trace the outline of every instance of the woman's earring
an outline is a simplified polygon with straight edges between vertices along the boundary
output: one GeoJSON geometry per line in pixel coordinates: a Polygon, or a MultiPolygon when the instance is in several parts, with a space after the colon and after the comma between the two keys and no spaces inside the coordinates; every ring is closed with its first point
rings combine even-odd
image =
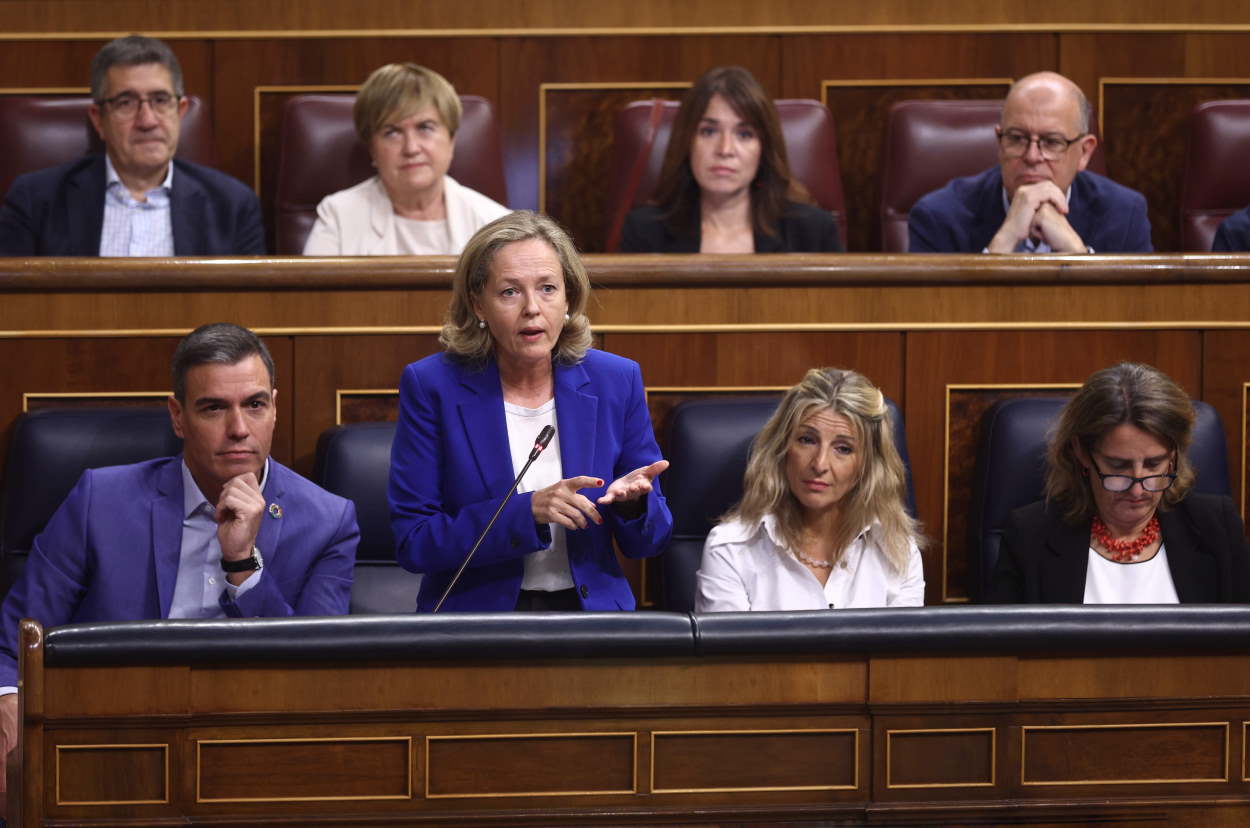
{"type": "Polygon", "coordinates": [[[478,320],[478,325],[477,325],[479,329],[484,329],[487,327],[486,323],[483,318],[478,320]]]}
{"type": "Polygon", "coordinates": [[[564,315],[564,320],[567,324],[571,319],[570,314],[566,312],[564,315]]]}

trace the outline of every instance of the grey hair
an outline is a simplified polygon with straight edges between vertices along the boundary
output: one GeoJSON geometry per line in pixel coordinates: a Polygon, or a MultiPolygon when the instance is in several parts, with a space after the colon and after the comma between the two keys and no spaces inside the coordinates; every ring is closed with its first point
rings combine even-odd
{"type": "Polygon", "coordinates": [[[167,44],[160,40],[136,34],[132,34],[112,41],[102,47],[92,60],[90,71],[91,98],[99,104],[105,99],[108,70],[114,66],[132,66],[155,63],[163,66],[169,71],[174,94],[181,98],[184,94],[183,76],[179,61],[167,44]]]}

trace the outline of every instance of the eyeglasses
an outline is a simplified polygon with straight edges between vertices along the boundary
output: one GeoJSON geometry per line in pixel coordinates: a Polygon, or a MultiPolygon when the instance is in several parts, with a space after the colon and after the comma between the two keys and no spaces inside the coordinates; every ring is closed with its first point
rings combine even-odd
{"type": "Polygon", "coordinates": [[[142,97],[126,92],[98,102],[101,106],[107,106],[109,110],[114,116],[124,119],[129,119],[137,116],[141,108],[142,104],[146,102],[154,113],[160,116],[168,116],[174,112],[181,97],[167,92],[156,92],[146,97],[142,97]]]}
{"type": "MultiPolygon", "coordinates": [[[[1136,484],[1140,484],[1143,490],[1149,492],[1159,492],[1167,490],[1174,482],[1177,476],[1173,473],[1151,475],[1140,477],[1115,474],[1104,474],[1098,469],[1097,462],[1094,460],[1094,471],[1100,479],[1103,488],[1107,491],[1115,493],[1127,492],[1136,484]]],[[[1093,460],[1093,452],[1091,452],[1091,460],[1093,460]]]]}
{"type": "Polygon", "coordinates": [[[1000,126],[996,131],[999,143],[1005,156],[1014,158],[1026,155],[1031,144],[1036,141],[1039,151],[1044,159],[1050,161],[1059,160],[1073,144],[1086,137],[1090,133],[1082,133],[1070,139],[1058,134],[1048,134],[1035,137],[1016,129],[1002,130],[1000,126]]]}

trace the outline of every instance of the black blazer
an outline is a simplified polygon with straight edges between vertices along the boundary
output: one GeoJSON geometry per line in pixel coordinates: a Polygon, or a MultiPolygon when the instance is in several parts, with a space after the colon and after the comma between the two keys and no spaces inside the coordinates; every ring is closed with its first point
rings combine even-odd
{"type": "MultiPolygon", "coordinates": [[[[106,170],[103,155],[92,155],[54,167],[25,174],[16,178],[0,208],[0,256],[98,256],[103,224],[106,170]]],[[[255,193],[240,181],[210,168],[176,159],[169,204],[175,255],[184,256],[264,254],[264,235],[259,203],[255,193]]]]}
{"type": "MultiPolygon", "coordinates": [[[[1230,497],[1191,493],[1173,509],[1157,512],[1174,586],[1181,603],[1219,603],[1250,602],[1250,557],[1241,520],[1230,497]]],[[[1084,603],[1090,532],[1089,522],[1076,527],[1062,521],[1057,506],[1040,501],[1013,511],[1006,526],[995,571],[986,599],[992,603],[1084,603]]]]}
{"type": "MultiPolygon", "coordinates": [[[[761,234],[758,230],[754,235],[754,250],[758,253],[801,252],[839,252],[843,250],[832,215],[828,212],[813,206],[788,201],[779,224],[780,237],[761,234]]],[[[619,252],[658,253],[699,253],[702,235],[697,225],[693,235],[678,234],[663,221],[663,209],[653,206],[644,206],[632,210],[627,214],[622,229],[619,252]]]]}

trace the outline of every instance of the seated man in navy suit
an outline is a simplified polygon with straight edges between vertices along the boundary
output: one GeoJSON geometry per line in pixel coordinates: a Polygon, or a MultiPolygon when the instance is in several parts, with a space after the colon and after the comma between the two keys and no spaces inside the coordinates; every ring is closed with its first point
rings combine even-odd
{"type": "Polygon", "coordinates": [[[1213,240],[1212,252],[1243,252],[1250,251],[1250,206],[1240,210],[1230,216],[1221,223],[1213,240]]]}
{"type": "Polygon", "coordinates": [[[920,199],[909,213],[909,252],[1070,253],[1133,253],[1153,250],[1144,196],[1085,169],[1098,142],[1090,132],[1090,107],[1082,91],[1067,78],[1052,72],[1041,72],[1019,79],[1009,90],[998,127],[999,165],[975,176],[956,179],[920,199]]]}
{"type": "Polygon", "coordinates": [[[188,108],[180,65],[169,47],[159,40],[133,35],[109,42],[93,59],[91,70],[92,103],[87,113],[106,150],[104,155],[91,155],[51,168],[21,175],[14,181],[0,208],[0,256],[183,256],[264,254],[264,239],[259,202],[254,192],[240,181],[212,169],[174,158],[182,119],[188,108]]]}
{"type": "Polygon", "coordinates": [[[347,613],[359,532],[353,504],[320,488],[268,457],[276,418],[273,362],[265,346],[250,330],[220,322],[201,327],[181,340],[172,360],[173,395],[167,400],[174,430],[184,441],[183,455],[129,465],[87,470],[34,542],[27,565],[0,608],[0,695],[0,735],[0,765],[12,745],[16,726],[17,636],[20,619],[31,617],[48,627],[70,623],[155,619],[334,615],[347,613]]]}

